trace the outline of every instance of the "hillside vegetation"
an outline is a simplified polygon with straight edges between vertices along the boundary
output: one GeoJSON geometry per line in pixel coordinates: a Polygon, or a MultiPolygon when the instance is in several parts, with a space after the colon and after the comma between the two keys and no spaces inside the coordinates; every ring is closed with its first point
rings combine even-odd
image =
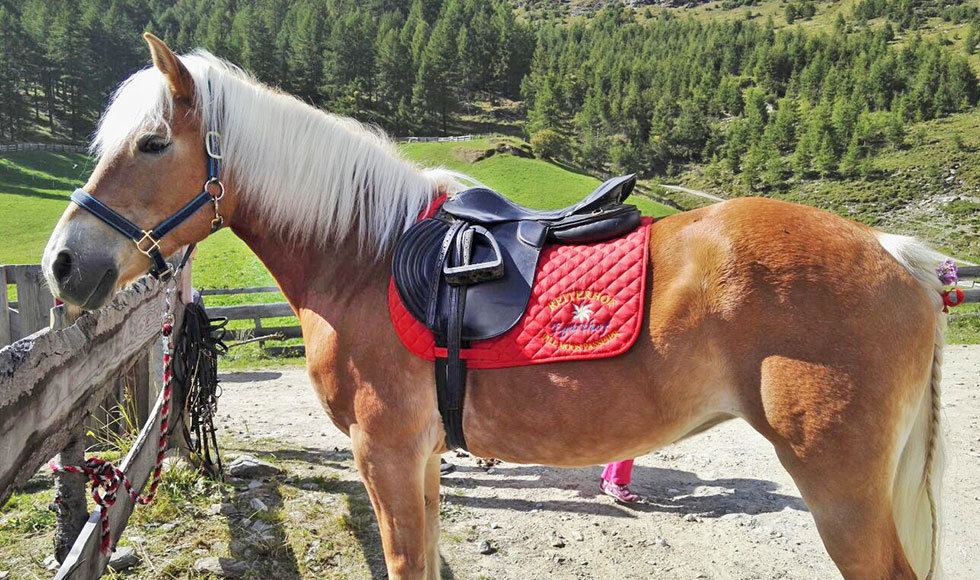
{"type": "MultiPolygon", "coordinates": [[[[976,0],[722,0],[718,2],[506,0],[434,0],[345,2],[341,0],[54,0],[0,0],[0,135],[4,140],[86,138],[113,86],[148,59],[138,32],[151,29],[181,51],[200,46],[241,65],[261,80],[332,111],[376,123],[394,133],[497,132],[523,136],[542,149],[539,155],[591,174],[637,172],[650,181],[677,182],[728,195],[764,195],[800,201],[883,227],[913,230],[963,256],[980,255],[976,230],[980,190],[971,173],[978,98],[980,3],[976,0]]],[[[528,164],[519,184],[551,183],[546,167],[528,164]]],[[[489,158],[482,166],[488,171],[503,160],[489,158]]],[[[686,208],[698,203],[678,196],[686,208]]]]}
{"type": "MultiPolygon", "coordinates": [[[[87,178],[92,166],[91,159],[84,155],[29,152],[0,157],[0,204],[4,209],[0,214],[0,263],[38,263],[49,235],[66,207],[70,192],[87,178]]],[[[459,143],[419,143],[402,146],[406,156],[424,166],[444,166],[464,173],[510,196],[519,203],[540,208],[554,208],[572,204],[599,184],[599,180],[541,160],[496,152],[498,146],[512,141],[499,139],[482,139],[459,143]]],[[[271,277],[250,251],[227,229],[211,237],[202,244],[194,266],[195,285],[203,287],[234,287],[272,284],[271,277]]],[[[636,202],[645,213],[656,216],[674,213],[672,209],[637,195],[636,202]]]]}

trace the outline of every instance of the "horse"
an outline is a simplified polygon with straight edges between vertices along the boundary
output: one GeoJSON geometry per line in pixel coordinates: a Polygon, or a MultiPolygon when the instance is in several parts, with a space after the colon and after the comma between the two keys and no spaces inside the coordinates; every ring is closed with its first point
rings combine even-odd
{"type": "MultiPolygon", "coordinates": [[[[885,233],[815,208],[762,198],[743,198],[659,219],[651,226],[642,330],[632,349],[614,358],[473,371],[468,376],[463,423],[471,453],[510,462],[569,466],[589,466],[639,456],[730,419],[743,419],[768,440],[803,496],[830,557],[847,580],[938,578],[941,462],[940,378],[945,320],[936,269],[940,256],[912,238],[885,233]]],[[[434,198],[466,189],[466,177],[443,169],[423,169],[406,160],[382,131],[322,111],[254,80],[246,72],[201,50],[178,57],[160,39],[146,33],[153,64],[122,82],[101,118],[91,147],[99,159],[82,192],[136,226],[141,240],[131,240],[80,204],[70,204],[52,233],[43,255],[43,271],[56,297],[85,309],[99,308],[118,289],[146,272],[158,255],[170,255],[207,237],[216,227],[230,227],[268,267],[301,323],[310,380],[330,421],[351,438],[352,452],[378,520],[388,577],[401,580],[440,577],[439,536],[440,457],[447,449],[431,364],[410,354],[400,343],[385,309],[395,242],[434,198]],[[177,212],[186,218],[161,237],[146,229],[177,212]],[[180,211],[203,193],[209,202],[180,211]]]]}

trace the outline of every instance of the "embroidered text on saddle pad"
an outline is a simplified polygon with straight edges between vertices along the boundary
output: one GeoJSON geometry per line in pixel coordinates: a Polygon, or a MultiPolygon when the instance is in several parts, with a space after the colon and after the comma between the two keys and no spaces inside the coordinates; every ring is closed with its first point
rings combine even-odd
{"type": "MultiPolygon", "coordinates": [[[[642,323],[651,218],[643,218],[641,227],[622,237],[604,242],[579,245],[550,245],[543,250],[539,260],[528,306],[522,319],[510,330],[495,338],[476,342],[461,352],[469,368],[498,368],[572,360],[595,359],[615,356],[625,352],[636,342],[642,323]]],[[[388,292],[389,312],[399,338],[413,354],[431,361],[438,355],[446,356],[445,349],[436,348],[432,333],[409,313],[402,303],[392,281],[388,292]]]]}

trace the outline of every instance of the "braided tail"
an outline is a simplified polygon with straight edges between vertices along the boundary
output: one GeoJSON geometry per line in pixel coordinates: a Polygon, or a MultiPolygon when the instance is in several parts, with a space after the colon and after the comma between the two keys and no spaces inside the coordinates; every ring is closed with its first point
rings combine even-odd
{"type": "Polygon", "coordinates": [[[936,313],[934,346],[932,356],[932,368],[919,407],[910,419],[913,424],[900,456],[893,486],[893,508],[896,523],[906,557],[920,580],[939,580],[941,573],[941,503],[940,490],[944,463],[941,406],[941,388],[943,353],[947,320],[944,313],[943,286],[936,267],[946,262],[945,257],[931,250],[913,238],[881,233],[877,233],[878,241],[926,290],[936,313]]]}

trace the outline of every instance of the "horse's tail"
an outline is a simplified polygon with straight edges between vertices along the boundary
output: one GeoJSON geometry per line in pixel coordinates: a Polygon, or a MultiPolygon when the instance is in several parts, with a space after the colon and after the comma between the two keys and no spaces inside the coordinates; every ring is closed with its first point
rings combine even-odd
{"type": "Polygon", "coordinates": [[[927,289],[930,297],[935,297],[937,315],[931,373],[918,410],[914,413],[912,429],[901,452],[893,486],[893,508],[895,520],[907,559],[920,579],[937,580],[940,576],[940,491],[944,459],[940,404],[941,370],[947,320],[941,309],[941,285],[936,269],[944,257],[910,237],[879,233],[878,238],[882,246],[893,256],[927,289]]]}

